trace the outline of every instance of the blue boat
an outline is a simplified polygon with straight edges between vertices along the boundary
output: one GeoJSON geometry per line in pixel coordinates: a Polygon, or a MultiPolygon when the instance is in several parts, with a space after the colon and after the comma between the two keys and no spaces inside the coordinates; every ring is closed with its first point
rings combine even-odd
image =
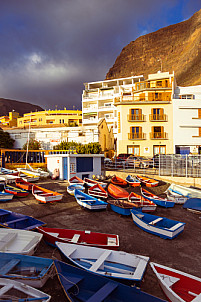
{"type": "Polygon", "coordinates": [[[51,259],[39,257],[25,255],[8,253],[0,253],[0,278],[6,278],[17,281],[23,282],[23,283],[37,288],[41,288],[52,274],[54,269],[54,261],[51,259]]]}
{"type": "Polygon", "coordinates": [[[141,193],[143,197],[155,203],[156,205],[161,206],[167,208],[174,207],[175,203],[174,201],[166,199],[167,198],[162,198],[158,196],[157,196],[143,188],[141,188],[141,193]]]}
{"type": "Polygon", "coordinates": [[[136,187],[136,186],[140,186],[141,184],[141,183],[137,178],[130,175],[129,174],[126,178],[126,182],[127,181],[129,185],[136,187]]]}
{"type": "Polygon", "coordinates": [[[75,189],[74,194],[74,195],[76,199],[78,204],[85,208],[89,209],[90,210],[101,210],[106,209],[107,205],[107,203],[101,200],[91,196],[79,190],[75,189]]]}
{"type": "Polygon", "coordinates": [[[133,209],[132,208],[131,212],[133,220],[134,223],[143,230],[147,232],[158,236],[164,239],[172,239],[178,236],[184,229],[185,223],[178,221],[172,220],[165,217],[161,217],[154,215],[149,214],[140,212],[133,209]]]}
{"type": "Polygon", "coordinates": [[[142,302],[154,302],[165,301],[141,291],[139,288],[133,287],[128,286],[115,281],[110,280],[105,277],[101,276],[95,274],[73,266],[67,264],[61,261],[55,260],[55,264],[59,280],[68,299],[73,302],[83,301],[88,302],[114,301],[115,302],[129,302],[133,301],[142,302]]]}
{"type": "Polygon", "coordinates": [[[127,216],[131,215],[131,210],[134,206],[134,204],[133,203],[126,200],[116,199],[109,199],[106,201],[110,204],[110,208],[115,212],[122,215],[127,216]]]}
{"type": "Polygon", "coordinates": [[[17,229],[32,230],[39,226],[43,226],[47,223],[45,223],[30,216],[25,215],[18,213],[6,210],[0,209],[0,225],[1,227],[17,229]]]}
{"type": "Polygon", "coordinates": [[[187,200],[183,206],[183,208],[187,208],[190,211],[200,214],[201,212],[201,198],[191,198],[187,199],[187,200]]]}

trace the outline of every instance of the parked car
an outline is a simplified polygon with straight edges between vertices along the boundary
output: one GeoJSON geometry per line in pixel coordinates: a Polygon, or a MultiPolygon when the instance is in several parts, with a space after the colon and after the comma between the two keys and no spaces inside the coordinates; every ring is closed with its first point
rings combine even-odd
{"type": "Polygon", "coordinates": [[[126,161],[128,157],[132,155],[133,154],[124,153],[119,154],[116,158],[117,160],[121,160],[126,161]]]}
{"type": "Polygon", "coordinates": [[[128,157],[126,161],[127,164],[136,168],[144,168],[153,167],[153,163],[152,159],[146,157],[138,156],[137,156],[132,155],[128,157]]]}

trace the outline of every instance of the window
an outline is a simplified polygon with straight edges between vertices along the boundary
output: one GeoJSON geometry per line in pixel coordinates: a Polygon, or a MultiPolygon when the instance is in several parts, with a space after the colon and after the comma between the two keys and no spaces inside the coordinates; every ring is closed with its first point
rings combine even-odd
{"type": "Polygon", "coordinates": [[[127,149],[127,153],[129,154],[133,154],[137,156],[141,155],[140,154],[140,146],[138,145],[131,146],[133,145],[129,146],[128,144],[127,149]]]}
{"type": "Polygon", "coordinates": [[[130,109],[129,120],[134,120],[134,121],[138,120],[142,120],[142,110],[138,108],[136,109],[130,109]]]}
{"type": "Polygon", "coordinates": [[[131,139],[140,138],[142,137],[142,127],[130,127],[130,135],[131,139]]]}
{"type": "Polygon", "coordinates": [[[163,120],[164,118],[164,109],[162,108],[154,108],[152,109],[151,120],[163,120]]]}
{"type": "Polygon", "coordinates": [[[183,94],[185,95],[180,95],[179,98],[182,99],[194,99],[194,95],[192,94],[183,94]]]}
{"type": "Polygon", "coordinates": [[[93,172],[93,157],[77,157],[76,160],[77,172],[93,172]]]}
{"type": "Polygon", "coordinates": [[[154,155],[159,154],[166,154],[166,146],[164,145],[154,145],[153,148],[153,153],[154,155]]]}

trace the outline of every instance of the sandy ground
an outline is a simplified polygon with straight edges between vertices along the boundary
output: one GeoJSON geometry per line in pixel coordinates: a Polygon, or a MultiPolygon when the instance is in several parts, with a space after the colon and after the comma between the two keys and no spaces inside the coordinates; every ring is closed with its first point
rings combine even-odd
{"type": "MultiPolygon", "coordinates": [[[[91,212],[80,207],[76,202],[74,197],[69,195],[66,191],[67,181],[54,181],[48,179],[37,183],[48,188],[64,194],[63,201],[52,204],[39,204],[30,193],[27,198],[14,198],[13,201],[1,204],[1,208],[32,216],[45,222],[48,227],[67,228],[83,230],[89,230],[98,232],[118,234],[120,239],[120,250],[150,257],[150,261],[158,263],[201,277],[201,216],[183,209],[181,205],[177,205],[173,208],[166,209],[158,206],[155,214],[186,223],[184,231],[178,237],[173,240],[164,240],[157,236],[147,233],[140,229],[133,223],[132,218],[119,215],[110,209],[99,212],[91,212]]],[[[142,290],[163,299],[166,299],[149,264],[148,265],[141,286],[142,290]]],[[[56,275],[53,278],[48,280],[42,290],[52,296],[51,302],[67,301],[56,275]]],[[[42,240],[35,254],[37,256],[52,258],[61,260],[60,254],[57,250],[47,244],[42,240]]],[[[165,182],[160,182],[159,186],[153,189],[154,193],[160,194],[164,192],[168,186],[165,182]]],[[[131,192],[132,188],[126,188],[131,192]]]]}

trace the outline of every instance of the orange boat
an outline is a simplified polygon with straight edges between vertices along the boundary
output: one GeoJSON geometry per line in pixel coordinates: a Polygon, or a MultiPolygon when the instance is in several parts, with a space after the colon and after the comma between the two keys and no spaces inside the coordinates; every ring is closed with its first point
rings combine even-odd
{"type": "Polygon", "coordinates": [[[29,191],[33,190],[32,189],[33,184],[29,183],[31,182],[26,181],[21,178],[17,178],[15,181],[16,186],[22,189],[29,191]]]}
{"type": "Polygon", "coordinates": [[[136,194],[135,192],[131,192],[128,198],[128,201],[135,205],[134,206],[134,207],[141,210],[143,212],[152,212],[156,210],[157,206],[155,203],[145,198],[140,195],[136,194]]]}
{"type": "Polygon", "coordinates": [[[158,185],[159,183],[160,182],[154,179],[149,178],[144,176],[137,175],[137,177],[140,181],[140,182],[144,184],[148,187],[154,187],[158,185]]]}
{"type": "Polygon", "coordinates": [[[112,184],[124,187],[128,186],[127,185],[127,181],[126,181],[123,179],[119,177],[117,177],[116,175],[111,178],[111,182],[112,184]]]}
{"type": "Polygon", "coordinates": [[[127,199],[129,195],[129,193],[124,189],[120,187],[110,183],[111,184],[109,184],[107,189],[110,196],[116,199],[127,199]]]}

